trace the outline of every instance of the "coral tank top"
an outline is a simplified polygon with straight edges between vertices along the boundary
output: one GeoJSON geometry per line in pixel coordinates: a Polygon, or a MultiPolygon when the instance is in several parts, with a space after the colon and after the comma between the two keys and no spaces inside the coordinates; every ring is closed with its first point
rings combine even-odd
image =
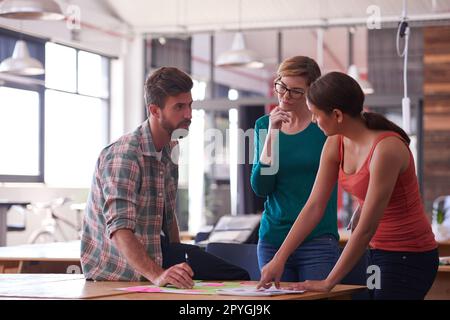
{"type": "MultiPolygon", "coordinates": [[[[390,251],[423,252],[435,249],[437,246],[432,229],[424,210],[419,191],[418,182],[416,177],[414,159],[410,150],[410,159],[409,166],[404,172],[399,175],[390,200],[379,223],[378,227],[375,234],[371,240],[369,246],[374,249],[378,249],[390,251]]],[[[370,176],[370,162],[374,151],[378,143],[385,138],[393,136],[397,137],[407,144],[400,135],[394,132],[386,132],[379,135],[374,142],[370,151],[362,167],[355,174],[346,174],[343,169],[344,149],[343,136],[340,137],[339,151],[340,159],[339,182],[344,190],[355,197],[362,209],[367,192],[370,176]]]]}

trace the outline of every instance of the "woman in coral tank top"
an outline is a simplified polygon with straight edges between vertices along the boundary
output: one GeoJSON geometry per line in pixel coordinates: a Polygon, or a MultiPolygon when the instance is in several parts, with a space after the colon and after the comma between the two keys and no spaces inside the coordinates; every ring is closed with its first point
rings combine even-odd
{"type": "Polygon", "coordinates": [[[317,291],[329,291],[348,274],[369,247],[369,265],[376,267],[370,270],[379,270],[379,281],[369,288],[373,299],[423,299],[430,288],[436,275],[439,261],[436,243],[420,197],[413,157],[408,147],[410,140],[407,134],[399,127],[379,114],[363,112],[364,94],[356,81],[345,73],[331,72],[321,77],[310,86],[307,95],[308,107],[312,114],[313,120],[328,137],[323,149],[320,166],[312,192],[308,200],[279,250],[274,257],[262,270],[258,287],[270,287],[273,281],[277,287],[287,258],[293,250],[299,246],[321,219],[327,201],[337,180],[346,191],[358,199],[361,210],[359,221],[338,261],[326,279],[318,281],[308,281],[292,284],[293,289],[317,291]]]}

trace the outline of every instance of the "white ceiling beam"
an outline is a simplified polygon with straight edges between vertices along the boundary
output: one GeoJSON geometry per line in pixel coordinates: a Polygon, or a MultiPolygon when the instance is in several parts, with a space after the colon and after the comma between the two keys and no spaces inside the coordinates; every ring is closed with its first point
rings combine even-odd
{"type": "MultiPolygon", "coordinates": [[[[290,21],[275,21],[253,22],[241,22],[240,30],[252,30],[287,29],[310,28],[324,28],[354,26],[362,26],[367,24],[368,17],[362,17],[337,18],[323,19],[302,20],[290,21]]],[[[187,34],[217,32],[236,32],[239,28],[238,23],[215,23],[213,24],[193,24],[188,26],[162,25],[134,26],[135,33],[150,33],[173,34],[187,34]]],[[[450,13],[441,13],[437,14],[428,14],[412,15],[408,17],[408,21],[413,22],[439,21],[446,20],[450,22],[450,13]]],[[[381,25],[389,23],[394,23],[400,20],[400,16],[388,16],[386,17],[381,17],[381,25]]]]}

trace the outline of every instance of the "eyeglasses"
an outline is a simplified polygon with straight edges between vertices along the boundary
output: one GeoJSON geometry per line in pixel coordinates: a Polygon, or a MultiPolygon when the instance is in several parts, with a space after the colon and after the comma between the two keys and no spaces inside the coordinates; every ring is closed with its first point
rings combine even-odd
{"type": "Polygon", "coordinates": [[[276,82],[275,85],[275,91],[280,94],[283,95],[287,92],[288,92],[290,97],[294,99],[301,98],[306,93],[302,90],[296,89],[290,89],[288,88],[283,84],[279,82],[276,82]]]}

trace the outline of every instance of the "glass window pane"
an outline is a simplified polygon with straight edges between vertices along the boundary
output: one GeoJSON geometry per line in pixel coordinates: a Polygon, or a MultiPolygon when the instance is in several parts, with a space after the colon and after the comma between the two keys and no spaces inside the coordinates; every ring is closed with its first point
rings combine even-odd
{"type": "Polygon", "coordinates": [[[68,47],[48,42],[46,44],[46,61],[45,65],[46,71],[46,87],[65,91],[76,92],[76,50],[68,47]]]}
{"type": "Polygon", "coordinates": [[[78,89],[79,93],[92,96],[106,98],[108,97],[108,59],[96,54],[83,51],[79,51],[78,56],[78,89]]]}
{"type": "Polygon", "coordinates": [[[83,187],[89,187],[98,155],[107,142],[107,123],[108,119],[107,104],[101,99],[48,90],[45,97],[46,103],[45,166],[45,180],[48,184],[60,186],[83,187]]]}
{"type": "Polygon", "coordinates": [[[4,87],[0,87],[0,150],[2,150],[2,155],[0,158],[0,175],[30,175],[34,176],[39,175],[39,95],[37,92],[4,87]]]}

